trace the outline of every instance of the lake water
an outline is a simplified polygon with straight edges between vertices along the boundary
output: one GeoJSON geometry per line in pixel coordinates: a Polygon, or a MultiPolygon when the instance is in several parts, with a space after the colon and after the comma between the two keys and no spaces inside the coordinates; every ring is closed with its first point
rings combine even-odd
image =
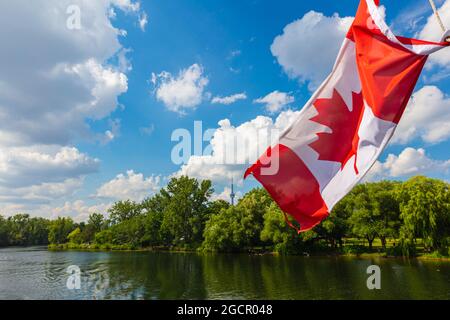
{"type": "MultiPolygon", "coordinates": [[[[320,257],[293,257],[234,255],[200,255],[188,253],[130,252],[50,252],[43,248],[9,248],[0,250],[0,299],[450,299],[450,262],[391,259],[371,259],[320,257]],[[366,283],[368,276],[367,267],[374,264],[380,265],[381,271],[381,290],[368,290],[366,283]],[[81,272],[79,290],[70,290],[67,286],[67,281],[77,279],[67,273],[68,266],[78,266],[81,272]]],[[[69,285],[77,283],[69,281],[69,285]]]]}

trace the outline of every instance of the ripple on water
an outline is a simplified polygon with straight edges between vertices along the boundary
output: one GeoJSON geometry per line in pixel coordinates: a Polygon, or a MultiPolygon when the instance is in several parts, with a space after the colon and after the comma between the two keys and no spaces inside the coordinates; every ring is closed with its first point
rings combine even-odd
{"type": "Polygon", "coordinates": [[[22,248],[0,249],[0,299],[159,299],[163,298],[176,299],[180,298],[193,299],[375,299],[383,298],[410,299],[450,299],[450,263],[420,262],[414,261],[406,262],[399,259],[384,259],[379,261],[382,271],[382,290],[376,293],[367,291],[366,282],[366,267],[374,262],[370,260],[353,259],[286,257],[249,257],[245,255],[219,255],[203,256],[194,254],[132,253],[70,252],[49,252],[41,248],[26,249],[22,248]],[[68,290],[66,284],[68,278],[67,269],[71,265],[78,265],[82,271],[82,286],[80,291],[68,290]]]}

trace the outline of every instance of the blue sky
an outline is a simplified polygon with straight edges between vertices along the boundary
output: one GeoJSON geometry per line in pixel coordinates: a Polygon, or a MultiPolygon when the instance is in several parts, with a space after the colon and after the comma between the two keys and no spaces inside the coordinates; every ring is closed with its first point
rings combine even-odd
{"type": "MultiPolygon", "coordinates": [[[[171,140],[172,131],[182,128],[193,131],[194,121],[202,121],[204,129],[224,126],[223,119],[229,119],[231,126],[244,130],[260,116],[259,122],[275,121],[280,115],[293,116],[288,110],[298,111],[309,98],[313,90],[331,67],[348,23],[355,12],[359,1],[217,0],[213,1],[187,0],[164,0],[134,1],[101,0],[97,6],[80,3],[82,28],[78,33],[50,29],[56,23],[68,18],[63,5],[52,1],[45,2],[45,8],[59,7],[59,16],[46,16],[43,7],[37,7],[39,19],[27,19],[37,32],[47,35],[34,47],[25,49],[45,54],[44,47],[51,47],[56,53],[47,54],[48,59],[37,59],[43,66],[34,70],[58,70],[56,66],[67,66],[62,76],[46,91],[37,91],[46,107],[61,110],[61,105],[75,105],[59,116],[68,118],[66,127],[50,135],[63,137],[67,128],[67,138],[54,142],[49,138],[37,139],[30,128],[29,138],[17,138],[21,148],[18,152],[13,144],[4,144],[5,151],[19,164],[8,162],[11,174],[0,174],[0,198],[7,215],[19,210],[47,216],[68,215],[82,219],[89,212],[106,209],[111,202],[129,197],[139,200],[164,185],[166,179],[180,171],[180,166],[171,162],[171,152],[176,143],[171,140]],[[36,157],[55,160],[39,171],[32,182],[23,177],[31,174],[20,165],[27,150],[34,150],[36,157]],[[68,101],[58,93],[66,91],[94,95],[91,105],[106,112],[75,113],[85,101],[75,101],[81,94],[68,101]],[[71,148],[74,159],[56,169],[56,161],[66,148],[71,148]],[[173,97],[168,84],[184,85],[187,95],[173,97]],[[241,97],[231,104],[213,103],[214,99],[237,95],[241,97]],[[320,63],[316,66],[310,51],[316,48],[320,63]],[[111,79],[110,86],[98,87],[104,79],[111,79]],[[24,180],[14,187],[7,179],[24,180]],[[194,78],[193,84],[186,79],[190,76],[194,78]],[[48,193],[54,189],[67,191],[48,193]],[[77,75],[77,81],[67,75],[77,75]],[[299,58],[291,58],[298,51],[299,58]],[[279,45],[273,46],[279,36],[279,45]]],[[[396,138],[384,153],[372,178],[404,179],[415,174],[424,174],[448,180],[450,141],[449,94],[450,88],[449,73],[450,49],[432,59],[416,87],[418,94],[413,106],[416,111],[400,130],[415,129],[396,138]],[[427,100],[433,102],[428,112],[427,100]]],[[[388,22],[396,32],[406,36],[425,36],[437,41],[440,32],[427,1],[404,0],[385,2],[388,22]]],[[[0,77],[0,107],[12,91],[24,94],[27,88],[24,79],[19,78],[12,88],[2,89],[0,77]]],[[[23,64],[22,49],[14,40],[9,40],[10,53],[16,61],[10,64],[13,73],[23,64]]],[[[211,175],[218,197],[227,197],[228,175],[221,179],[211,175]]],[[[233,176],[238,182],[238,190],[242,193],[257,185],[254,181],[240,182],[240,167],[232,167],[233,176]]],[[[450,1],[441,0],[437,2],[444,19],[450,27],[450,1]]],[[[22,35],[16,19],[0,23],[15,30],[17,39],[30,37],[29,32],[22,35]]],[[[208,170],[226,171],[227,167],[205,167],[197,176],[208,177],[208,170]]],[[[41,125],[51,129],[50,112],[43,116],[41,125]]],[[[22,10],[19,0],[13,15],[33,14],[22,10]]],[[[36,110],[42,106],[23,103],[23,110],[36,110]]],[[[193,176],[200,171],[193,162],[193,176]]]]}

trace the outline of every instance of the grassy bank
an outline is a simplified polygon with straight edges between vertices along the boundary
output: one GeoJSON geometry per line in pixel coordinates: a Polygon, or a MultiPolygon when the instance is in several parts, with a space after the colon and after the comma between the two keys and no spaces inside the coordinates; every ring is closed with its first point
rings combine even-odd
{"type": "Polygon", "coordinates": [[[48,249],[54,251],[74,250],[87,251],[147,251],[184,252],[195,252],[198,250],[196,248],[182,247],[173,246],[169,247],[162,246],[146,247],[140,247],[127,244],[122,245],[106,244],[79,244],[68,243],[64,244],[52,244],[48,245],[48,249]]]}
{"type": "MultiPolygon", "coordinates": [[[[376,258],[397,258],[406,256],[392,250],[396,242],[392,239],[389,243],[385,251],[380,243],[374,243],[372,250],[361,242],[355,239],[348,239],[341,248],[334,248],[323,246],[315,246],[301,252],[293,253],[282,253],[274,251],[272,248],[264,247],[253,247],[245,248],[232,252],[223,252],[228,253],[258,255],[286,255],[319,256],[332,256],[355,257],[367,259],[376,258]]],[[[139,247],[131,245],[95,244],[78,244],[69,243],[56,245],[54,244],[47,246],[50,251],[64,251],[68,250],[81,251],[101,251],[108,252],[112,251],[121,252],[175,252],[180,253],[184,252],[197,253],[212,253],[205,251],[200,247],[184,246],[165,246],[139,247]]],[[[407,258],[415,258],[421,260],[433,260],[450,261],[450,257],[449,253],[435,252],[430,253],[426,252],[418,244],[418,249],[415,253],[407,258]]],[[[213,253],[222,253],[217,251],[213,253]]]]}

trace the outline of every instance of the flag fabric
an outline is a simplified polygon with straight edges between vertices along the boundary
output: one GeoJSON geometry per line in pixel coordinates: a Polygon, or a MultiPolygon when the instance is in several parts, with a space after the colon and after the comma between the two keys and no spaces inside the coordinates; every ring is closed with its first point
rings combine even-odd
{"type": "Polygon", "coordinates": [[[253,166],[246,171],[245,177],[251,174],[262,184],[283,211],[293,217],[300,225],[299,232],[311,229],[328,216],[334,205],[348,193],[364,176],[375,162],[392,137],[405,109],[429,54],[438,51],[450,44],[444,41],[438,43],[395,36],[386,23],[379,7],[379,1],[369,0],[361,0],[357,14],[338,55],[334,68],[329,76],[312,96],[291,126],[285,130],[274,147],[270,147],[253,166]]]}

